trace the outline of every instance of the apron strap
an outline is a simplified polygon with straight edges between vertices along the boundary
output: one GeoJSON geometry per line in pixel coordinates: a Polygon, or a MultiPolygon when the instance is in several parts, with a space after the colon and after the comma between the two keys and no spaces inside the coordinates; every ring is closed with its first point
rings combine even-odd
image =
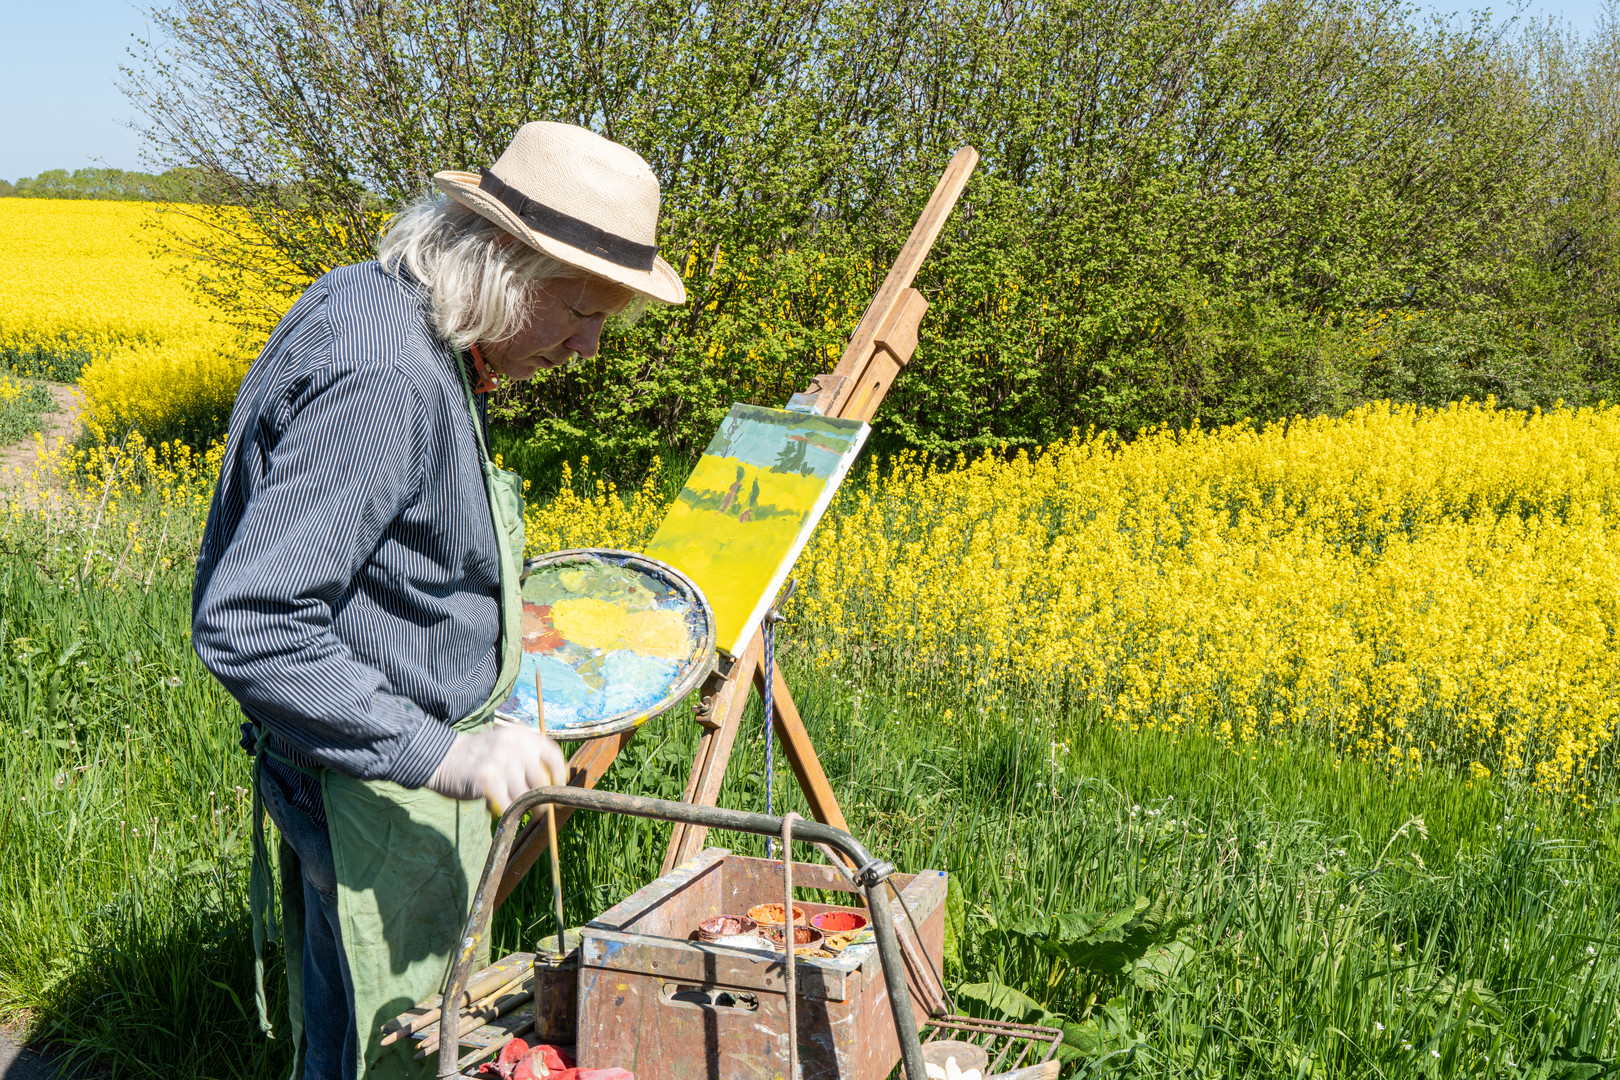
{"type": "Polygon", "coordinates": [[[270,867],[264,828],[265,807],[262,796],[263,739],[261,734],[259,743],[261,754],[255,754],[252,781],[253,845],[249,884],[249,905],[254,947],[254,975],[255,1001],[260,1029],[269,1039],[275,1037],[270,1017],[265,986],[265,942],[282,940],[274,903],[271,897],[273,875],[270,867]]]}

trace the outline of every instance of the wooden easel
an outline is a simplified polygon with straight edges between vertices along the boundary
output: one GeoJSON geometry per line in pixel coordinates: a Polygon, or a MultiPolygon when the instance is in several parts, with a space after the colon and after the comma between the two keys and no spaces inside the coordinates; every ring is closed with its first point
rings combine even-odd
{"type": "MultiPolygon", "coordinates": [[[[918,344],[918,328],[929,303],[911,284],[980,158],[976,150],[967,146],[956,152],[832,372],[818,375],[804,392],[793,395],[789,408],[829,416],[869,421],[918,344]]],[[[739,656],[721,659],[720,668],[703,684],[697,720],[704,730],[682,800],[690,803],[715,806],[751,688],[764,689],[763,638],[757,630],[739,656]]],[[[771,672],[774,728],[815,819],[847,831],[847,825],[782,674],[778,667],[771,672]]],[[[569,759],[569,785],[593,788],[635,734],[635,730],[584,741],[569,759]]],[[[530,822],[516,839],[495,903],[503,903],[547,846],[547,830],[544,819],[530,822]]],[[[665,854],[663,873],[697,854],[705,841],[707,828],[676,823],[665,854]]],[[[558,807],[557,821],[566,820],[569,810],[558,807]]]]}

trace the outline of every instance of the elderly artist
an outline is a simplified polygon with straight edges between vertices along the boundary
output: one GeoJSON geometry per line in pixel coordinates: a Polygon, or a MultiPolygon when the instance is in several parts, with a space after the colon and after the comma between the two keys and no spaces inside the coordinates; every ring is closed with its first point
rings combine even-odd
{"type": "MultiPolygon", "coordinates": [[[[413,1063],[411,1041],[380,1047],[379,1025],[437,989],[489,848],[490,817],[527,789],[567,778],[557,745],[530,728],[491,724],[518,677],[523,529],[520,480],[490,462],[484,394],[500,376],[521,379],[596,352],[604,321],[645,300],[684,303],[683,282],[654,248],[660,186],[645,162],[628,149],[569,124],[525,124],[492,169],[436,174],[442,192],[395,216],[380,243],[378,260],[333,270],[313,283],[280,323],[242,385],[200,554],[194,593],[194,645],[200,657],[243,706],[244,745],[255,753],[255,794],[280,829],[282,935],[288,969],[290,1026],[305,1078],[433,1075],[433,1062],[413,1063]]],[[[256,837],[253,895],[263,1023],[262,934],[268,928],[268,859],[256,837]]]]}

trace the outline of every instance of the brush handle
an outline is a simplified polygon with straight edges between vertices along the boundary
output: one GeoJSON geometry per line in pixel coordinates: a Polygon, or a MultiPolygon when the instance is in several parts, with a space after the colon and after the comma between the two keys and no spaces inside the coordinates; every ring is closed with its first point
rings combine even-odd
{"type": "MultiPolygon", "coordinates": [[[[550,851],[551,879],[554,897],[554,910],[557,926],[557,944],[558,962],[561,963],[566,954],[564,939],[565,923],[564,919],[558,841],[556,829],[555,806],[549,802],[545,807],[550,851]]],[[[543,699],[540,671],[537,664],[535,671],[535,683],[537,698],[536,706],[539,728],[543,734],[545,727],[543,699]]]]}
{"type": "Polygon", "coordinates": [[[566,955],[564,936],[565,923],[564,918],[559,852],[554,804],[547,803],[546,808],[548,835],[550,851],[551,876],[554,898],[554,910],[557,926],[557,952],[560,963],[566,955]]]}

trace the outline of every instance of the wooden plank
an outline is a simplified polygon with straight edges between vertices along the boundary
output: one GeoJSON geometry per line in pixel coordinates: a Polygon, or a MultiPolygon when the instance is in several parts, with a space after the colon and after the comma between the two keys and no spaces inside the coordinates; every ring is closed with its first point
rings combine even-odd
{"type": "Polygon", "coordinates": [[[918,344],[920,323],[929,306],[928,301],[916,289],[908,288],[903,291],[900,299],[875,337],[875,346],[891,353],[900,365],[906,364],[914,353],[918,344]]]}
{"type": "Polygon", "coordinates": [[[901,366],[887,350],[877,349],[873,353],[860,377],[850,382],[851,389],[844,402],[838,415],[843,418],[867,421],[873,416],[901,370],[901,366]]]}
{"type": "MultiPolygon", "coordinates": [[[[878,332],[909,288],[977,164],[979,155],[973,147],[963,147],[955,153],[877,293],[863,315],[832,374],[848,377],[861,371],[874,348],[878,332]]],[[[845,396],[825,403],[825,415],[840,416],[850,388],[847,384],[839,389],[845,396]]]]}
{"type": "MultiPolygon", "coordinates": [[[[584,741],[568,760],[570,786],[594,788],[617,756],[635,735],[637,728],[627,731],[584,741]]],[[[516,839],[495,902],[497,907],[502,905],[548,845],[545,814],[533,814],[516,839]]],[[[557,806],[556,819],[559,826],[571,816],[572,808],[557,806]]]]}
{"type": "MultiPolygon", "coordinates": [[[[712,806],[716,805],[728,763],[748,700],[747,684],[743,679],[744,674],[759,667],[763,643],[761,636],[756,633],[733,664],[725,679],[713,696],[709,716],[719,718],[719,726],[704,735],[682,800],[690,804],[712,806]]],[[[690,824],[674,823],[660,873],[666,873],[702,850],[708,829],[690,824]]]]}
{"type": "MultiPolygon", "coordinates": [[[[684,982],[780,992],[785,986],[785,965],[781,954],[735,948],[696,941],[586,928],[582,940],[580,979],[582,991],[598,980],[613,983],[606,973],[650,975],[665,982],[684,982]]],[[[829,1001],[846,1001],[849,995],[849,979],[857,965],[848,960],[800,956],[796,957],[796,982],[799,995],[829,1001]]]]}

